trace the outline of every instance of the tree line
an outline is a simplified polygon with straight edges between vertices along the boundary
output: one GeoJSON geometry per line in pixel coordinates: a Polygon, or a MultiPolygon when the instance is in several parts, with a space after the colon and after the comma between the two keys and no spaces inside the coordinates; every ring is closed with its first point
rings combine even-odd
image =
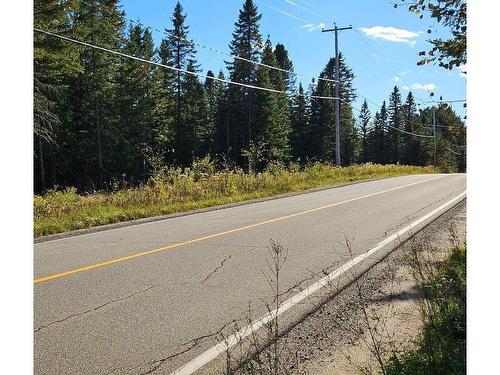
{"type": "MultiPolygon", "coordinates": [[[[252,0],[245,0],[238,16],[229,46],[233,59],[226,62],[226,69],[201,76],[202,69],[197,60],[197,51],[189,36],[188,20],[181,4],[177,2],[161,43],[156,46],[150,29],[137,22],[127,22],[118,0],[37,0],[34,4],[35,27],[171,67],[178,71],[117,56],[38,33],[34,34],[34,155],[35,191],[39,192],[58,187],[75,186],[82,190],[111,189],[116,183],[139,184],[148,180],[158,159],[169,165],[188,167],[194,160],[208,156],[225,165],[239,166],[253,172],[265,169],[269,163],[299,163],[303,165],[314,161],[331,162],[335,159],[335,106],[333,100],[324,98],[334,96],[335,59],[329,59],[320,74],[305,87],[296,78],[292,61],[285,46],[261,35],[259,24],[262,16],[252,0]],[[256,90],[253,86],[268,88],[272,91],[256,90]],[[246,85],[231,85],[229,81],[246,85]]],[[[411,91],[403,102],[399,88],[395,87],[389,98],[372,117],[366,100],[359,112],[353,105],[358,95],[352,83],[355,77],[344,56],[340,54],[340,128],[341,160],[344,165],[367,162],[424,165],[433,164],[433,139],[414,135],[431,136],[433,116],[437,118],[437,165],[452,170],[465,170],[465,127],[460,117],[446,103],[419,109],[411,91]]]]}

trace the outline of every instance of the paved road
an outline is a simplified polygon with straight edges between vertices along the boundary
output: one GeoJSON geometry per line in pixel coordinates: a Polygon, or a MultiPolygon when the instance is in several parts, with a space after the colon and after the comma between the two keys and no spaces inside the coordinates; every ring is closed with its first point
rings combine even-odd
{"type": "MultiPolygon", "coordinates": [[[[410,223],[430,213],[466,191],[466,179],[464,174],[406,176],[358,184],[285,198],[230,208],[36,244],[35,249],[34,353],[36,374],[116,374],[171,373],[213,346],[217,337],[201,340],[190,350],[182,353],[189,345],[181,346],[193,339],[216,332],[226,323],[247,317],[250,308],[253,317],[259,317],[266,312],[264,304],[272,301],[272,292],[263,274],[268,274],[269,248],[270,238],[290,249],[280,280],[282,291],[328,268],[329,272],[353,257],[362,254],[410,223]],[[350,252],[342,245],[347,237],[353,242],[350,252]]],[[[202,367],[197,373],[214,373],[222,360],[218,359],[202,367]]],[[[283,315],[293,315],[295,310],[308,309],[307,300],[283,315]]],[[[304,287],[317,281],[309,280],[304,287]]]]}

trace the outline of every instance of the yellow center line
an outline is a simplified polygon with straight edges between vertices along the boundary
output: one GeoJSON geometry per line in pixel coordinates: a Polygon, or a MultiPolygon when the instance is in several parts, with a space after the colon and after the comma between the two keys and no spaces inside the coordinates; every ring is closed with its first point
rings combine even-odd
{"type": "Polygon", "coordinates": [[[42,283],[47,281],[61,278],[75,274],[99,268],[145,256],[160,252],[203,241],[256,227],[276,222],[285,220],[322,210],[348,203],[382,194],[434,180],[443,177],[439,176],[433,178],[378,192],[358,197],[335,203],[330,204],[283,216],[232,229],[185,241],[176,243],[170,245],[152,249],[113,259],[54,274],[34,279],[34,284],[42,283]]]}

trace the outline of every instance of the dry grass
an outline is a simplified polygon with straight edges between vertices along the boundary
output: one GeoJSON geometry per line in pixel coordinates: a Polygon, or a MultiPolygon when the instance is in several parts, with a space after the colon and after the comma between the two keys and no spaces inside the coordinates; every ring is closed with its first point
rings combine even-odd
{"type": "Polygon", "coordinates": [[[81,195],[73,187],[62,191],[52,191],[42,196],[38,195],[34,197],[34,236],[36,237],[135,219],[180,212],[285,193],[301,191],[313,188],[362,180],[412,174],[434,173],[433,167],[423,167],[367,164],[339,168],[326,164],[317,163],[303,169],[293,164],[287,167],[273,164],[264,172],[256,174],[249,174],[238,168],[217,171],[213,162],[207,159],[194,162],[193,167],[182,170],[178,168],[159,168],[146,185],[132,189],[121,189],[108,193],[99,192],[81,195]]]}

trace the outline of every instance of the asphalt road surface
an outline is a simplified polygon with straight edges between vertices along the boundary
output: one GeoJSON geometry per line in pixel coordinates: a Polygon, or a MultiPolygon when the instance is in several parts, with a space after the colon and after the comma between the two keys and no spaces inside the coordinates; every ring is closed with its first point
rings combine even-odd
{"type": "MultiPolygon", "coordinates": [[[[346,263],[382,243],[376,250],[380,257],[396,245],[390,238],[407,236],[416,231],[463,198],[466,187],[466,177],[462,174],[444,175],[414,175],[362,183],[284,198],[61,239],[39,243],[34,245],[34,344],[35,374],[166,374],[217,373],[224,361],[222,356],[214,355],[214,345],[222,338],[215,334],[228,323],[237,320],[240,327],[265,315],[274,295],[269,283],[270,239],[274,240],[288,249],[287,258],[280,275],[280,291],[285,292],[298,283],[303,289],[316,284],[327,272],[333,272],[346,263]],[[347,238],[352,243],[350,248],[344,246],[347,238]],[[407,230],[413,221],[419,224],[407,230]]],[[[304,299],[283,312],[283,322],[308,309],[308,300],[304,299]]],[[[362,272],[361,263],[352,268],[351,272],[362,272]]]]}

